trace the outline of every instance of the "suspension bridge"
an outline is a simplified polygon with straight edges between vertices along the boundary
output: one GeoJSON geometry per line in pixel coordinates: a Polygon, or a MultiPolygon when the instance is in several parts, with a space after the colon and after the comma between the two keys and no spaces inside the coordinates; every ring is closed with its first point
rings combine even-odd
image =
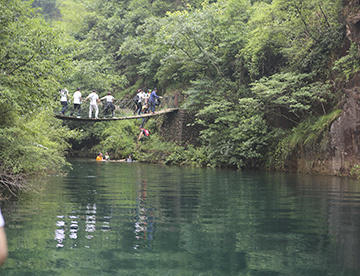
{"type": "Polygon", "coordinates": [[[65,120],[84,121],[91,121],[95,122],[102,121],[126,120],[133,119],[145,118],[152,117],[164,114],[173,112],[178,110],[178,108],[165,108],[167,109],[163,109],[155,111],[155,113],[146,113],[138,115],[131,115],[125,116],[125,115],[118,117],[108,117],[100,118],[102,117],[96,118],[89,118],[85,116],[84,117],[80,116],[68,116],[60,114],[55,114],[55,117],[59,119],[65,120]]]}
{"type": "MultiPolygon", "coordinates": [[[[144,113],[137,115],[133,113],[135,109],[135,105],[133,101],[128,99],[120,100],[116,102],[115,107],[115,116],[103,114],[103,111],[100,111],[102,106],[99,106],[99,118],[89,118],[89,114],[88,112],[89,108],[89,104],[82,106],[81,111],[73,116],[69,116],[57,113],[55,113],[55,117],[59,119],[65,120],[80,121],[89,121],[93,122],[106,121],[125,120],[134,119],[149,119],[149,117],[159,116],[160,115],[177,111],[179,109],[178,106],[179,101],[177,93],[173,96],[169,96],[161,98],[161,103],[157,107],[155,113],[144,113]]],[[[69,113],[72,107],[70,107],[69,113]]]]}

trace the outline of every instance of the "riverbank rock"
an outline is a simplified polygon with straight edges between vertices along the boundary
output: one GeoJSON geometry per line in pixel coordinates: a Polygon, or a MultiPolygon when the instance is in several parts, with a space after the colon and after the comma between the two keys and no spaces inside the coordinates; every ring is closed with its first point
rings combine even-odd
{"type": "MultiPolygon", "coordinates": [[[[344,95],[344,100],[341,106],[343,113],[331,126],[329,134],[330,152],[331,152],[330,167],[332,174],[339,175],[349,175],[352,168],[356,165],[360,165],[360,74],[358,73],[346,83],[343,89],[344,95]]],[[[344,11],[346,30],[346,36],[349,41],[356,43],[360,50],[360,0],[356,0],[354,1],[347,1],[344,11]]]]}
{"type": "MultiPolygon", "coordinates": [[[[342,107],[343,113],[331,126],[329,134],[330,149],[332,153],[331,164],[331,168],[334,175],[349,175],[352,168],[356,165],[360,165],[360,98],[360,86],[356,86],[346,90],[346,99],[342,107]]],[[[358,76],[356,81],[360,81],[360,76],[358,76]]]]}

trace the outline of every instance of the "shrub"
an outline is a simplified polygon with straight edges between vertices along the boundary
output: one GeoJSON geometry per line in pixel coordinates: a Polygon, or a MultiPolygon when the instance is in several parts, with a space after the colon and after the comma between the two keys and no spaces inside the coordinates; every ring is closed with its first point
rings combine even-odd
{"type": "Polygon", "coordinates": [[[75,131],[70,131],[61,125],[61,122],[53,117],[51,112],[46,110],[41,110],[30,115],[21,117],[11,126],[0,128],[0,184],[10,190],[23,188],[25,182],[21,181],[31,176],[40,175],[60,170],[62,166],[66,165],[65,154],[70,145],[67,140],[75,135],[75,131]]]}

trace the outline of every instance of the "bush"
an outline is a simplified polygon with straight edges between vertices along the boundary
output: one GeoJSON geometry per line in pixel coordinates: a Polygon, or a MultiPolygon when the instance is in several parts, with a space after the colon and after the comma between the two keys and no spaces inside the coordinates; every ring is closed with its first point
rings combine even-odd
{"type": "Polygon", "coordinates": [[[174,152],[165,160],[165,164],[168,165],[185,165],[201,167],[210,166],[214,168],[215,164],[209,157],[209,153],[205,147],[200,147],[196,148],[189,144],[186,150],[184,147],[177,146],[174,152]]]}
{"type": "Polygon", "coordinates": [[[139,161],[143,162],[156,163],[165,163],[165,160],[174,152],[177,147],[175,143],[171,142],[162,141],[161,137],[156,134],[151,134],[150,138],[144,142],[137,145],[136,157],[139,161]]]}
{"type": "Polygon", "coordinates": [[[358,179],[360,179],[360,165],[354,165],[350,172],[350,175],[357,178],[358,179]]]}
{"type": "Polygon", "coordinates": [[[97,123],[94,125],[102,125],[102,129],[103,130],[99,131],[98,138],[102,141],[91,149],[94,153],[101,152],[109,152],[111,159],[122,159],[134,154],[136,151],[136,142],[139,134],[137,126],[133,120],[125,120],[123,121],[115,121],[108,124],[105,127],[104,123],[97,123]]]}
{"type": "Polygon", "coordinates": [[[285,135],[283,135],[283,139],[278,144],[270,160],[270,166],[278,170],[288,170],[291,163],[291,158],[295,154],[299,152],[303,155],[306,148],[309,152],[316,153],[326,149],[321,144],[322,139],[323,141],[324,134],[328,132],[333,121],[334,121],[342,114],[342,110],[336,110],[328,114],[320,117],[313,117],[300,123],[285,135]]]}
{"type": "Polygon", "coordinates": [[[61,122],[53,117],[51,112],[46,110],[41,110],[26,117],[24,116],[19,119],[11,126],[4,127],[0,129],[0,177],[2,186],[10,190],[17,189],[23,187],[24,182],[22,181],[31,176],[40,175],[60,170],[66,164],[65,156],[66,152],[70,145],[67,140],[75,135],[75,131],[70,131],[61,125],[61,122]]]}

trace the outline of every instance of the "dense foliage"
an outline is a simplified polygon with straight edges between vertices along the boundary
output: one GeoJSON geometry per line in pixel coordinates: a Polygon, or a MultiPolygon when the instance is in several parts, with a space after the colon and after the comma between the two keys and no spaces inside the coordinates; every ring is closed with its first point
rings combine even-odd
{"type": "MultiPolygon", "coordinates": [[[[24,126],[33,120],[35,112],[49,120],[42,131],[18,144],[17,157],[24,156],[24,148],[31,145],[37,152],[42,139],[54,141],[48,153],[53,157],[63,156],[65,149],[61,142],[70,134],[57,124],[58,137],[51,137],[49,129],[55,124],[45,110],[54,105],[54,97],[59,87],[65,86],[71,91],[80,86],[84,92],[96,89],[101,94],[111,90],[116,98],[131,97],[138,88],[158,88],[159,94],[170,94],[177,90],[186,96],[184,107],[197,112],[193,124],[201,127],[199,141],[202,147],[167,145],[162,148],[162,139],[153,134],[154,143],[137,144],[138,127],[129,123],[120,123],[98,126],[69,125],[75,129],[82,129],[76,139],[79,144],[91,138],[102,142],[91,149],[95,151],[104,150],[121,159],[133,152],[139,160],[163,162],[170,164],[194,164],[204,166],[262,167],[266,164],[272,166],[272,156],[288,143],[292,128],[302,128],[304,122],[316,122],[331,113],[338,102],[337,83],[348,80],[359,69],[357,48],[352,45],[347,56],[338,56],[346,34],[342,17],[343,0],[275,0],[271,1],[229,0],[212,1],[118,0],[45,0],[27,1],[1,1],[0,73],[1,87],[1,149],[6,149],[9,136],[25,135],[24,126]]],[[[26,166],[11,164],[12,156],[8,167],[2,164],[3,172],[27,172],[26,166]]],[[[156,124],[148,126],[156,134],[156,124]]],[[[323,127],[308,132],[321,133],[323,127]]],[[[34,171],[42,167],[34,165],[34,171]]]]}
{"type": "Polygon", "coordinates": [[[51,170],[57,170],[65,164],[65,153],[69,146],[66,140],[74,134],[59,123],[52,115],[54,88],[59,86],[59,82],[69,73],[70,54],[66,53],[62,42],[61,31],[50,27],[40,15],[31,6],[29,2],[13,1],[0,1],[1,18],[0,23],[1,27],[0,46],[0,114],[0,184],[11,190],[18,189],[23,186],[23,179],[30,175],[36,175],[45,173],[51,170]]]}

